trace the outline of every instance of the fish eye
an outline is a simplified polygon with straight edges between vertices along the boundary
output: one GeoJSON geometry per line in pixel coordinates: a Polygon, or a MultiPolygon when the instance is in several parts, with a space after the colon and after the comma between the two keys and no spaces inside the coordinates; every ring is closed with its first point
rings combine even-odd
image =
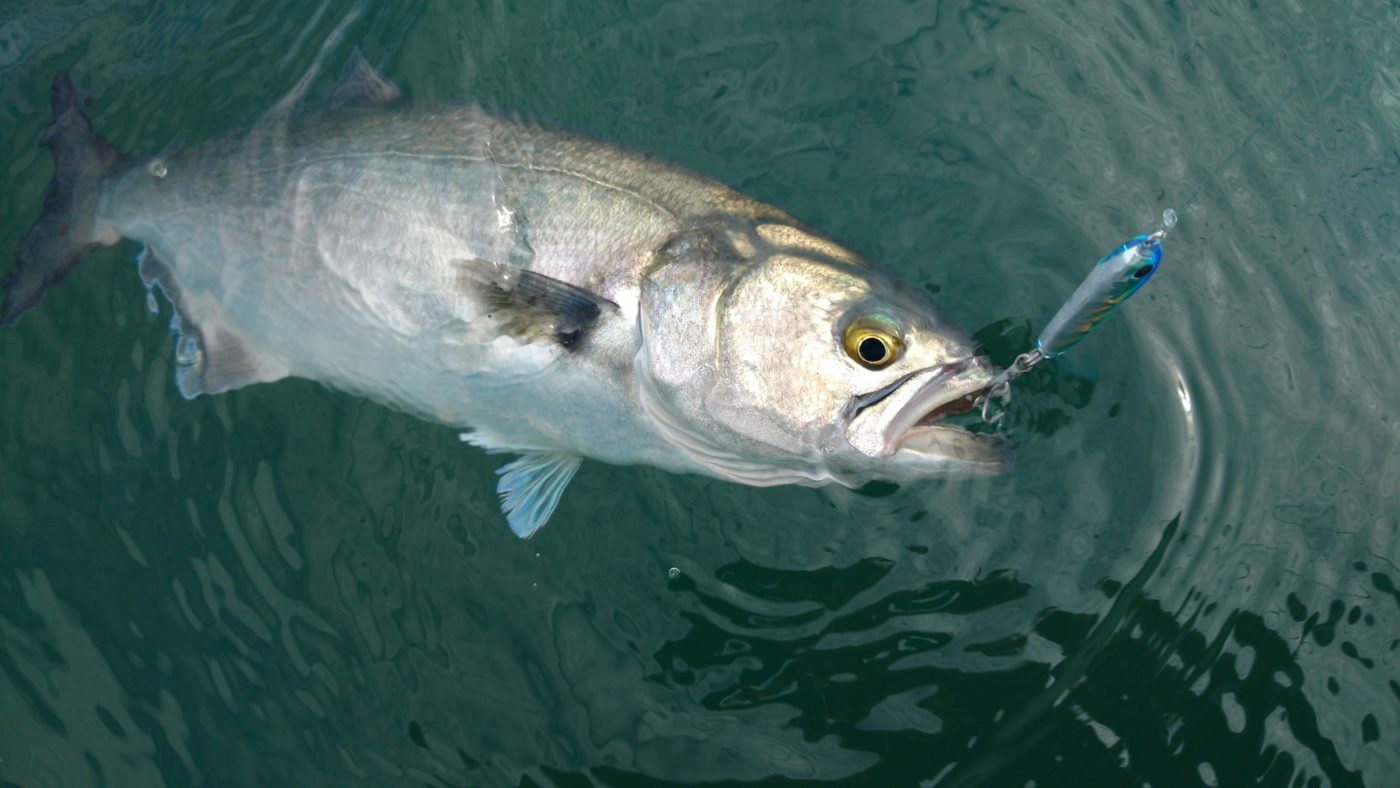
{"type": "Polygon", "coordinates": [[[889,365],[898,357],[902,349],[902,342],[896,335],[882,326],[873,324],[869,321],[857,321],[845,330],[843,341],[845,351],[850,358],[865,367],[871,369],[879,369],[889,365]]]}
{"type": "Polygon", "coordinates": [[[870,336],[861,340],[857,350],[861,360],[871,364],[879,364],[884,362],[889,352],[889,348],[883,339],[874,336],[870,336]]]}
{"type": "Polygon", "coordinates": [[[1141,267],[1132,274],[1135,279],[1143,279],[1153,272],[1154,266],[1149,264],[1141,267]]]}

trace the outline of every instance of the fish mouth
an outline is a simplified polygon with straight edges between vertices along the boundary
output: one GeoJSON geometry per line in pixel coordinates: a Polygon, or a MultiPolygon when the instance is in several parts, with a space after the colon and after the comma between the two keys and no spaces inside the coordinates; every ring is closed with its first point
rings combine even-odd
{"type": "Polygon", "coordinates": [[[913,387],[911,393],[892,415],[885,431],[887,451],[892,451],[909,436],[910,431],[930,426],[949,416],[965,413],[973,409],[979,396],[986,392],[992,377],[990,365],[976,357],[962,359],[917,373],[899,387],[913,387]]]}
{"type": "Polygon", "coordinates": [[[972,432],[944,421],[950,417],[970,412],[987,391],[995,373],[992,367],[982,356],[972,356],[912,372],[876,393],[879,399],[866,405],[880,405],[873,431],[862,430],[851,436],[853,445],[867,455],[894,459],[893,464],[912,476],[989,475],[1004,471],[1011,463],[1010,445],[999,435],[972,432]],[[864,436],[863,447],[855,441],[864,436]]]}

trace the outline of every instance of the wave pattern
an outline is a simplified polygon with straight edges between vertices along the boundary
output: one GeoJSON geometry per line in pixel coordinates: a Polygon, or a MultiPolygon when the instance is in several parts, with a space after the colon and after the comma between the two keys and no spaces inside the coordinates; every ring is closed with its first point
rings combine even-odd
{"type": "Polygon", "coordinates": [[[494,496],[495,462],[444,430],[304,382],[290,381],[187,402],[176,396],[167,315],[149,315],[127,246],[99,252],[0,346],[0,785],[405,784],[550,786],[841,783],[875,785],[1382,785],[1399,770],[1397,525],[1399,521],[1400,257],[1393,240],[1400,166],[1399,14],[1374,3],[1260,8],[1238,3],[788,2],[747,5],[701,0],[656,5],[429,2],[403,10],[329,0],[295,10],[271,3],[20,3],[0,30],[0,116],[9,124],[10,189],[0,196],[0,251],[10,254],[40,205],[49,165],[31,145],[45,122],[43,87],[56,71],[74,73],[99,127],[122,148],[149,153],[252,122],[294,84],[332,28],[360,7],[349,37],[419,100],[475,99],[673,159],[779,205],[932,291],[1001,364],[1023,350],[1094,260],[1174,207],[1183,214],[1154,283],[1071,355],[1022,379],[1009,414],[1019,465],[999,479],[846,490],[752,489],[645,469],[585,465],[546,531],[522,543],[505,529],[494,496]]]}

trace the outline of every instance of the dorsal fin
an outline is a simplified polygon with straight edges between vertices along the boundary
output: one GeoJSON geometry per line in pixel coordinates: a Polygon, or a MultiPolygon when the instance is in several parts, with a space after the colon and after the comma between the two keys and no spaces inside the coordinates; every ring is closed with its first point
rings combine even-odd
{"type": "Polygon", "coordinates": [[[351,9],[321,45],[306,72],[289,92],[264,114],[264,122],[274,122],[286,119],[299,107],[307,95],[312,84],[319,74],[330,51],[342,41],[349,26],[359,18],[361,10],[358,6],[351,9]]]}
{"type": "Polygon", "coordinates": [[[402,95],[397,85],[374,68],[357,48],[352,54],[342,76],[330,93],[329,104],[334,107],[367,107],[387,105],[399,100],[402,95]]]}

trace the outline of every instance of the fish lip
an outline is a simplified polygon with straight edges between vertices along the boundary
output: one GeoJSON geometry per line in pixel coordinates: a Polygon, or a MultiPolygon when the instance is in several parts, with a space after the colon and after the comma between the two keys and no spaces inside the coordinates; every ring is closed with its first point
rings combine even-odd
{"type": "Polygon", "coordinates": [[[965,410],[993,381],[995,369],[981,354],[971,354],[946,363],[918,369],[897,378],[884,387],[854,398],[845,425],[845,442],[855,457],[855,468],[872,468],[867,464],[875,460],[878,477],[890,479],[915,479],[931,477],[972,477],[998,474],[1011,466],[1011,444],[1000,435],[972,431],[939,421],[945,416],[965,410]]]}
{"type": "Polygon", "coordinates": [[[995,475],[1007,471],[1014,463],[1014,453],[1011,443],[999,435],[974,433],[951,425],[932,424],[914,426],[902,436],[893,457],[906,458],[910,464],[933,469],[938,475],[946,477],[982,477],[995,475]]]}
{"type": "MultiPolygon", "coordinates": [[[[915,392],[890,418],[884,433],[885,454],[894,454],[918,429],[932,427],[942,417],[967,410],[950,408],[963,399],[970,405],[975,398],[985,392],[992,378],[992,368],[981,356],[970,356],[939,366],[930,368],[912,376],[899,387],[917,386],[915,392]]],[[[940,430],[967,431],[950,425],[937,425],[940,430]]]]}

